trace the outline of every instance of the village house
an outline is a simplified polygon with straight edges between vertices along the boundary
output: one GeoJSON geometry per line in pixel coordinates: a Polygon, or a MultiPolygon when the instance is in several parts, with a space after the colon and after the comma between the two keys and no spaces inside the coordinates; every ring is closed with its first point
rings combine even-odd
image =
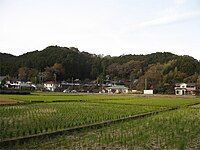
{"type": "Polygon", "coordinates": [[[25,82],[18,80],[14,81],[13,79],[13,81],[7,80],[4,85],[6,88],[11,89],[16,89],[27,88],[31,89],[29,88],[36,89],[36,85],[35,85],[30,82],[25,82]]]}
{"type": "Polygon", "coordinates": [[[115,86],[108,87],[105,89],[109,92],[107,93],[128,93],[128,88],[123,85],[113,85],[115,86]]]}
{"type": "Polygon", "coordinates": [[[22,82],[18,80],[19,81],[6,81],[5,86],[5,87],[10,88],[16,89],[20,89],[20,86],[22,82]]]}
{"type": "Polygon", "coordinates": [[[45,83],[44,84],[44,89],[46,89],[46,90],[54,92],[57,88],[61,87],[61,84],[57,82],[50,81],[45,83]]]}
{"type": "Polygon", "coordinates": [[[175,94],[178,95],[195,95],[196,85],[197,84],[191,83],[178,83],[180,84],[176,84],[174,88],[175,90],[175,94]]]}

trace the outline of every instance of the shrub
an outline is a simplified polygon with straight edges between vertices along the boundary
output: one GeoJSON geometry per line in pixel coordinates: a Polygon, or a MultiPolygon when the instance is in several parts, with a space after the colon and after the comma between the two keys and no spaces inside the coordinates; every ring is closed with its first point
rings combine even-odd
{"type": "Polygon", "coordinates": [[[30,91],[26,91],[14,90],[0,90],[0,94],[13,94],[26,95],[30,94],[30,91]]]}

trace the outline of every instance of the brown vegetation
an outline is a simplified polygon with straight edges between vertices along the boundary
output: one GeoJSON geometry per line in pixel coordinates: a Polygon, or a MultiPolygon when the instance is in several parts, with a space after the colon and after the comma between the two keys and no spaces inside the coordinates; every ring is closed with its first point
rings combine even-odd
{"type": "Polygon", "coordinates": [[[18,103],[18,101],[14,99],[6,98],[0,98],[0,104],[13,104],[18,103]]]}

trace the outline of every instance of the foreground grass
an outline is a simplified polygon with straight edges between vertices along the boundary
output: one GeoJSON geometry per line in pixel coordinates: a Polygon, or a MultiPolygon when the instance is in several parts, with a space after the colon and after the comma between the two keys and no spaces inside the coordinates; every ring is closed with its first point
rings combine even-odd
{"type": "MultiPolygon", "coordinates": [[[[141,149],[181,149],[179,150],[188,149],[196,150],[200,149],[200,125],[200,105],[199,105],[186,108],[182,108],[178,110],[167,112],[150,117],[121,123],[117,124],[110,125],[100,129],[92,129],[84,131],[79,132],[75,132],[69,135],[64,135],[54,138],[49,137],[41,141],[37,140],[32,141],[23,145],[13,145],[20,149],[83,149],[141,149]]],[[[12,146],[7,148],[12,148],[12,146]]]]}
{"type": "Polygon", "coordinates": [[[46,133],[58,130],[64,129],[101,122],[109,120],[117,119],[131,116],[148,112],[152,112],[160,110],[167,109],[165,107],[147,106],[135,106],[127,105],[125,106],[117,104],[92,103],[80,102],[63,102],[61,103],[41,103],[18,105],[9,106],[9,105],[4,106],[0,106],[0,124],[1,134],[0,139],[2,140],[11,139],[15,137],[23,137],[36,134],[42,133],[46,133]]]}
{"type": "Polygon", "coordinates": [[[113,95],[91,94],[76,94],[54,93],[34,93],[30,95],[0,95],[1,98],[10,98],[22,101],[43,101],[47,103],[33,103],[9,105],[0,105],[0,128],[1,132],[0,137],[1,141],[19,137],[24,137],[37,134],[44,133],[96,123],[108,120],[118,119],[148,112],[156,111],[174,107],[180,107],[180,110],[160,114],[155,116],[142,119],[109,125],[101,129],[90,129],[54,138],[51,137],[43,139],[42,145],[40,144],[41,140],[32,140],[24,145],[8,146],[4,148],[12,149],[17,146],[20,149],[49,149],[53,148],[64,149],[172,149],[199,148],[198,143],[198,139],[200,139],[200,129],[199,127],[200,105],[185,108],[186,105],[196,103],[200,103],[200,98],[192,97],[160,96],[127,95],[113,95]],[[59,102],[49,103],[51,101],[68,100],[68,102],[59,102]],[[81,102],[77,100],[85,100],[81,102]]]}

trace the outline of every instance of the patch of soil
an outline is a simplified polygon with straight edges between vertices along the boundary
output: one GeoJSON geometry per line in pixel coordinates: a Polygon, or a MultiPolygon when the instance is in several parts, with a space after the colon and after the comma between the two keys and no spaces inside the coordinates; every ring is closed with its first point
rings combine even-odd
{"type": "Polygon", "coordinates": [[[5,98],[0,98],[0,104],[14,104],[20,102],[16,100],[15,99],[5,98]]]}

